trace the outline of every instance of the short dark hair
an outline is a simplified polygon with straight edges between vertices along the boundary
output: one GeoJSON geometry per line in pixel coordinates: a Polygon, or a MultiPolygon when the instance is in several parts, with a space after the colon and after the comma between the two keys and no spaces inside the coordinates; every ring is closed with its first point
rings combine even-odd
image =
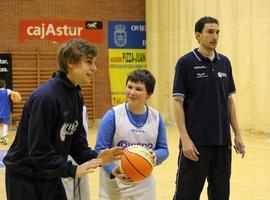
{"type": "Polygon", "coordinates": [[[128,82],[128,81],[135,82],[140,82],[145,84],[147,92],[147,94],[152,94],[154,92],[155,84],[156,82],[154,77],[151,73],[151,72],[145,69],[138,69],[134,71],[130,73],[129,72],[126,82],[126,86],[128,82]]]}
{"type": "Polygon", "coordinates": [[[83,56],[87,56],[92,55],[90,56],[95,56],[97,55],[97,51],[96,47],[88,42],[88,41],[77,38],[75,39],[73,39],[63,44],[59,47],[57,56],[58,60],[58,71],[64,72],[66,75],[68,72],[68,64],[71,63],[75,64],[80,62],[82,57],[83,56]]]}
{"type": "Polygon", "coordinates": [[[206,16],[201,18],[196,22],[195,27],[195,32],[203,33],[202,32],[202,31],[204,27],[205,24],[208,23],[214,23],[219,25],[219,23],[217,19],[209,16],[206,16]]]}
{"type": "Polygon", "coordinates": [[[0,88],[2,88],[6,87],[6,85],[5,80],[1,79],[0,80],[0,88]]]}

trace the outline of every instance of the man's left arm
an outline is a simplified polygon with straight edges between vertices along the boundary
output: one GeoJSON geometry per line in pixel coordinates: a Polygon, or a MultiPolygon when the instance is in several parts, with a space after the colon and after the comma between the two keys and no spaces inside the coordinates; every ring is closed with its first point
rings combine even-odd
{"type": "Polygon", "coordinates": [[[245,155],[245,147],[241,134],[239,127],[236,113],[236,109],[232,96],[229,96],[228,101],[228,109],[230,119],[230,123],[234,132],[235,137],[234,140],[235,145],[234,146],[236,153],[240,154],[242,155],[242,159],[245,155]]]}

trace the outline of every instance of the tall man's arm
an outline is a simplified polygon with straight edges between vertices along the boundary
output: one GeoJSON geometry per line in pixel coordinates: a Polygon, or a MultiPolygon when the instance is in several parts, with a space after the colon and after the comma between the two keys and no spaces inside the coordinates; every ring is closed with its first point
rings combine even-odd
{"type": "Polygon", "coordinates": [[[236,109],[232,96],[229,96],[228,103],[229,115],[230,119],[230,123],[234,132],[235,137],[234,142],[235,143],[234,147],[237,154],[242,154],[242,159],[245,155],[245,147],[241,134],[239,127],[236,113],[236,109]]]}
{"type": "Polygon", "coordinates": [[[198,160],[198,156],[197,156],[199,153],[195,146],[190,138],[186,128],[185,121],[185,117],[184,110],[183,106],[184,98],[183,96],[175,96],[173,100],[174,112],[176,121],[180,135],[182,145],[182,149],[184,156],[191,160],[196,161],[198,160]]]}

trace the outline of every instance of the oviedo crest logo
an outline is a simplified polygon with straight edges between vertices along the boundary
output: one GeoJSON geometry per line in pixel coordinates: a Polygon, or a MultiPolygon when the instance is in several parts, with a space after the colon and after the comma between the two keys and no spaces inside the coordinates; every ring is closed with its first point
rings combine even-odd
{"type": "Polygon", "coordinates": [[[122,24],[117,24],[116,26],[115,24],[114,30],[115,28],[114,33],[114,44],[118,47],[124,47],[127,43],[127,35],[126,26],[122,24]]]}

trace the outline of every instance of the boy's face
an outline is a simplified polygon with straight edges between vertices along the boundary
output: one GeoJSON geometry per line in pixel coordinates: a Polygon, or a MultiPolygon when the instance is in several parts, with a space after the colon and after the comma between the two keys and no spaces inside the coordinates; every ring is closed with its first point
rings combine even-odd
{"type": "Polygon", "coordinates": [[[90,55],[86,56],[82,56],[81,60],[79,63],[73,64],[68,64],[68,72],[67,76],[73,83],[76,87],[79,84],[87,84],[91,83],[92,79],[92,78],[97,70],[97,68],[95,64],[96,60],[96,59],[94,56],[90,55]]]}
{"type": "Polygon", "coordinates": [[[218,42],[220,29],[219,30],[219,25],[215,23],[206,23],[203,28],[202,33],[198,32],[195,33],[195,35],[201,47],[208,50],[215,50],[218,42]]]}
{"type": "Polygon", "coordinates": [[[131,104],[135,106],[140,106],[145,104],[148,98],[150,98],[151,95],[148,95],[146,88],[145,83],[141,82],[136,82],[128,81],[126,85],[126,91],[125,89],[126,99],[127,103],[131,104]]]}

